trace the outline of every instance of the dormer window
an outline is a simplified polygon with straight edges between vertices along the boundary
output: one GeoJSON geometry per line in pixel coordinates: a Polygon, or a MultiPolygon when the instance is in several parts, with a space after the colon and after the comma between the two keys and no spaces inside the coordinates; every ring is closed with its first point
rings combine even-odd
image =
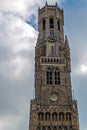
{"type": "Polygon", "coordinates": [[[54,28],[54,22],[53,18],[50,18],[50,28],[54,28]]]}

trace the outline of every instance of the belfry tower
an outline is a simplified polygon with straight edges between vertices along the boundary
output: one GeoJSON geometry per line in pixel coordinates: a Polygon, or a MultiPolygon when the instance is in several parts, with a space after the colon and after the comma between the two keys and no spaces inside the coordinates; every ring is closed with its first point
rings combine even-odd
{"type": "Polygon", "coordinates": [[[70,55],[70,50],[68,40],[66,35],[64,39],[64,29],[63,31],[64,21],[63,10],[61,10],[57,5],[49,5],[46,3],[44,7],[40,9],[39,7],[38,12],[38,29],[39,33],[35,50],[35,99],[31,100],[30,109],[30,113],[29,130],[79,130],[78,110],[77,106],[77,102],[72,96],[72,90],[70,72],[71,74],[71,65],[70,60],[71,62],[70,55]]]}

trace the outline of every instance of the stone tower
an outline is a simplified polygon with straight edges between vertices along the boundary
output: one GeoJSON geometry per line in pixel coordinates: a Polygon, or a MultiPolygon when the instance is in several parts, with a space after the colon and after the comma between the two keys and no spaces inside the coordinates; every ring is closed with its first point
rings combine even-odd
{"type": "Polygon", "coordinates": [[[30,109],[30,115],[29,130],[79,130],[78,111],[77,105],[77,101],[76,100],[72,98],[72,90],[70,72],[71,74],[71,65],[70,60],[71,62],[70,55],[70,50],[68,40],[66,35],[64,39],[64,29],[63,31],[64,21],[63,10],[61,10],[57,5],[49,5],[46,3],[44,7],[40,9],[39,7],[38,12],[38,29],[39,33],[35,50],[35,99],[31,100],[30,109]]]}

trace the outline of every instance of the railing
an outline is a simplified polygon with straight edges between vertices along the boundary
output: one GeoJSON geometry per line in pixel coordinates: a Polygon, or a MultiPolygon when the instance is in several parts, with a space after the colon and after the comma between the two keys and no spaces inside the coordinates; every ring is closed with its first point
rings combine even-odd
{"type": "Polygon", "coordinates": [[[64,58],[56,57],[41,57],[41,63],[44,64],[58,64],[65,65],[65,63],[66,63],[64,58]]]}

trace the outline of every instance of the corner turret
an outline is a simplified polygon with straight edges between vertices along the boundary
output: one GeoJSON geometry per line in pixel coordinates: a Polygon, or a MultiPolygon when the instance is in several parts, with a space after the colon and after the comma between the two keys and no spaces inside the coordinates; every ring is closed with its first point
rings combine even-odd
{"type": "Polygon", "coordinates": [[[68,39],[66,34],[65,39],[65,47],[68,48],[69,48],[69,44],[68,39]]]}

